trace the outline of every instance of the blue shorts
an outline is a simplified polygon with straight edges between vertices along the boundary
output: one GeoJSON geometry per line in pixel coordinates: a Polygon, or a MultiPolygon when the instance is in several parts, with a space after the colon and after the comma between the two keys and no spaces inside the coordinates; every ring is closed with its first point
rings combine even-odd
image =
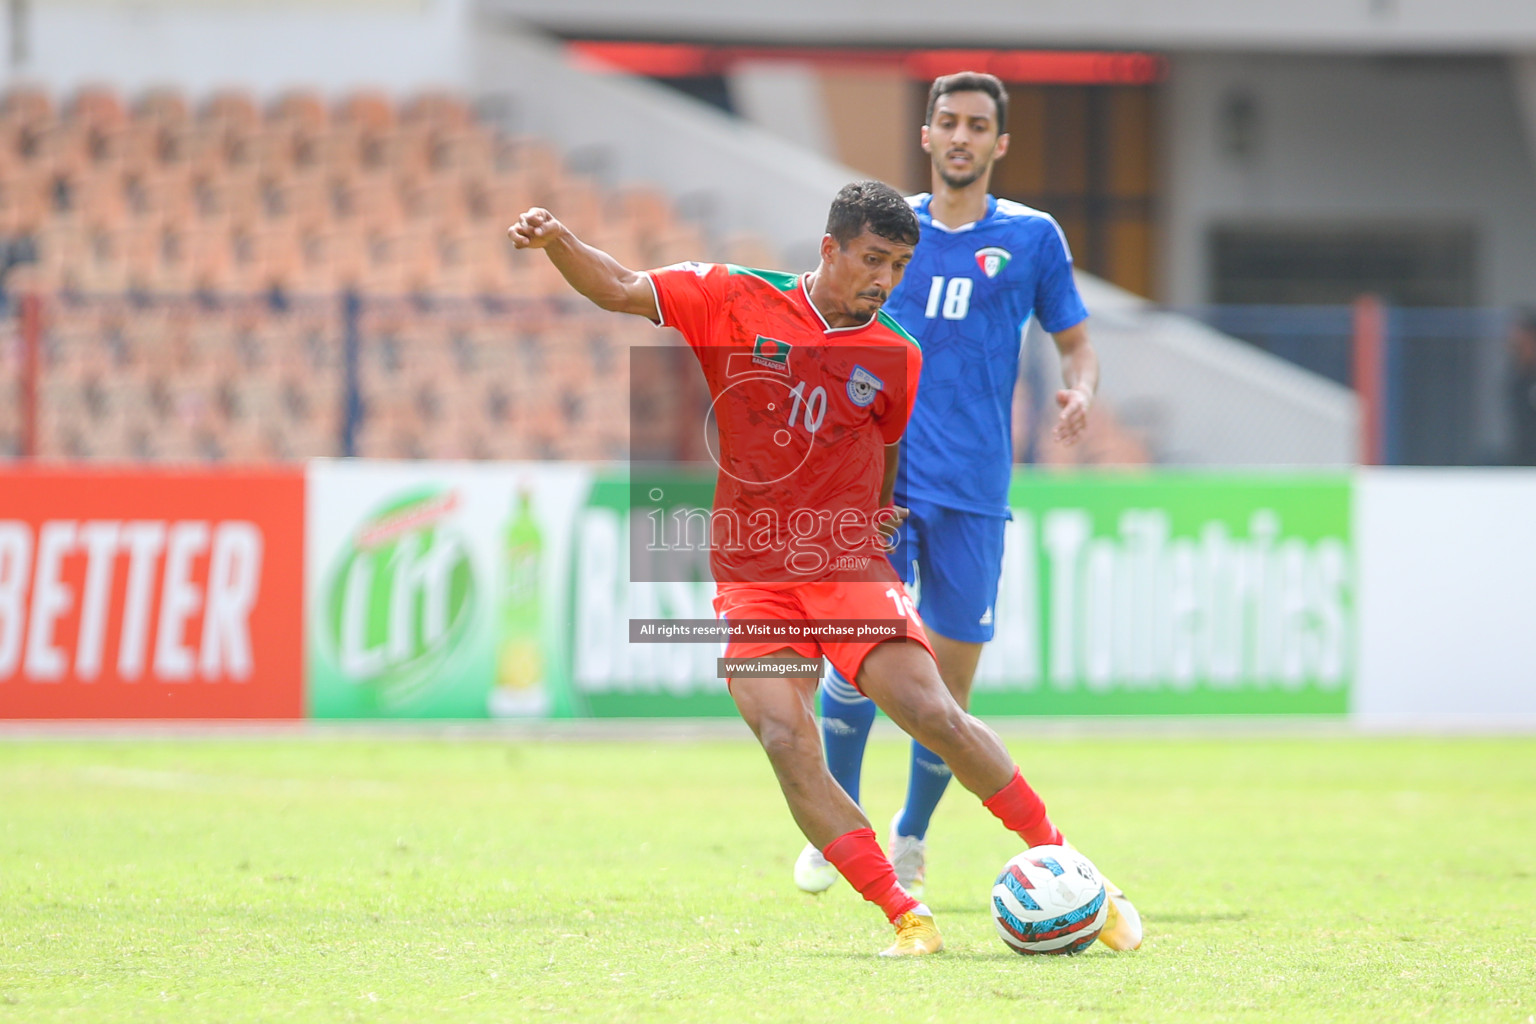
{"type": "Polygon", "coordinates": [[[909,587],[915,587],[919,613],[929,631],[956,641],[974,643],[990,642],[994,634],[994,608],[1000,580],[1006,524],[1006,518],[956,510],[914,499],[907,504],[910,514],[898,534],[896,549],[888,556],[909,587]]]}

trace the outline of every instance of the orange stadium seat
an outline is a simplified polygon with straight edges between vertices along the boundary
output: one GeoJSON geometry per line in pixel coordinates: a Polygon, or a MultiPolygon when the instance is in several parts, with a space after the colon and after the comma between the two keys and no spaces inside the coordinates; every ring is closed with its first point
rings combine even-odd
{"type": "Polygon", "coordinates": [[[146,169],[142,181],[146,205],[165,222],[181,225],[191,220],[196,214],[193,178],[189,167],[184,164],[158,164],[146,169]]]}
{"type": "Polygon", "coordinates": [[[261,114],[253,97],[244,91],[236,90],[225,90],[213,94],[202,109],[201,117],[204,121],[214,123],[224,123],[250,131],[261,122],[261,114]]]}
{"type": "Polygon", "coordinates": [[[10,88],[0,103],[0,119],[9,122],[34,122],[51,120],[54,115],[53,101],[45,89],[22,85],[10,88]]]}
{"type": "Polygon", "coordinates": [[[336,109],[336,117],[339,122],[353,124],[380,132],[386,132],[395,128],[396,116],[394,104],[387,94],[378,91],[360,90],[352,93],[342,99],[336,109]]]}
{"type": "MultiPolygon", "coordinates": [[[[344,408],[340,292],[356,287],[365,293],[359,453],[397,457],[614,458],[628,439],[628,342],[658,343],[649,326],[588,311],[540,254],[514,252],[503,235],[510,218],[534,203],[551,206],[585,237],[637,268],[712,255],[702,231],[679,219],[665,194],[639,183],[610,190],[568,170],[558,150],[540,138],[503,135],[479,121],[465,97],[431,91],[396,102],[384,93],[360,91],[331,102],[314,91],[291,90],[262,108],[249,93],[230,89],[194,102],[172,90],[151,90],[132,102],[112,88],[90,85],[60,102],[43,90],[14,88],[0,100],[0,235],[31,236],[39,262],[13,270],[9,285],[55,293],[41,439],[50,457],[266,460],[339,453],[344,408]],[[271,303],[300,302],[286,313],[271,303]]],[[[773,265],[771,254],[755,239],[731,239],[727,252],[752,254],[751,263],[773,265]]],[[[19,444],[15,415],[0,415],[0,452],[19,444]]]]}
{"type": "Polygon", "coordinates": [[[319,93],[311,90],[293,90],[285,93],[274,102],[270,108],[269,119],[276,123],[288,123],[312,132],[319,132],[326,128],[330,119],[324,100],[319,93]]]}
{"type": "Polygon", "coordinates": [[[402,119],[409,123],[425,123],[441,129],[449,130],[466,129],[474,126],[474,114],[469,104],[461,97],[447,92],[427,91],[412,97],[403,106],[402,119]]]}
{"type": "Polygon", "coordinates": [[[185,97],[179,91],[168,89],[151,89],[143,94],[133,108],[135,119],[165,126],[184,126],[191,118],[191,109],[185,97]]]}

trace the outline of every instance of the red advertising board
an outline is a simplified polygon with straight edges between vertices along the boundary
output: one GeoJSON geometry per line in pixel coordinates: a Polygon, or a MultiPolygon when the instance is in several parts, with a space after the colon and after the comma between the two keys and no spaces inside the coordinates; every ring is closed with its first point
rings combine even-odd
{"type": "Polygon", "coordinates": [[[302,470],[162,471],[139,469],[21,469],[0,471],[0,718],[288,719],[302,716],[304,478],[302,470]]]}

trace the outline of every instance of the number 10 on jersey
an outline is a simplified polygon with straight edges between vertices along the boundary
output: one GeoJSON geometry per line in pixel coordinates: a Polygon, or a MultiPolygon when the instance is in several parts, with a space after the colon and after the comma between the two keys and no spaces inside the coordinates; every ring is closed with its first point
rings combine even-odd
{"type": "Polygon", "coordinates": [[[814,434],[819,430],[825,416],[827,404],[827,395],[824,387],[820,386],[811,391],[808,400],[805,396],[806,383],[800,380],[791,391],[794,399],[787,426],[793,427],[804,409],[804,415],[801,421],[805,429],[810,433],[814,434]]]}
{"type": "Polygon", "coordinates": [[[967,277],[955,277],[947,279],[942,276],[935,276],[932,280],[925,315],[929,320],[942,314],[943,318],[951,320],[960,320],[966,317],[974,281],[967,277]]]}

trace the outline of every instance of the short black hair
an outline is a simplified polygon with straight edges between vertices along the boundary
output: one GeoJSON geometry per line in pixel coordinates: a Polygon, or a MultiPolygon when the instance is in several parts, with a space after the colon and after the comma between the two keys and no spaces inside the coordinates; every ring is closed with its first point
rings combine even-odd
{"type": "Polygon", "coordinates": [[[1001,80],[995,76],[987,73],[966,71],[940,77],[935,79],[930,89],[925,122],[931,125],[938,100],[949,93],[973,91],[985,93],[993,98],[996,110],[998,133],[1003,134],[1007,129],[1008,94],[1001,80]]]}
{"type": "Polygon", "coordinates": [[[842,249],[866,229],[889,241],[916,246],[919,238],[919,225],[914,212],[900,193],[881,181],[867,180],[846,184],[834,198],[829,213],[826,229],[842,249]]]}

